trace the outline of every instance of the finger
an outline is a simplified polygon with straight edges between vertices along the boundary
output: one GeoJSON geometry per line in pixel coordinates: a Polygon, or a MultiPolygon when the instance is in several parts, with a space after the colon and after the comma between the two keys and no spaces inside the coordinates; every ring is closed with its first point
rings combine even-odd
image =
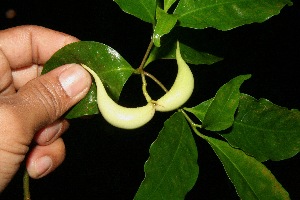
{"type": "Polygon", "coordinates": [[[34,139],[37,144],[42,146],[44,145],[48,145],[50,144],[58,138],[68,129],[69,125],[68,121],[65,119],[59,119],[50,125],[46,127],[41,130],[36,134],[35,133],[34,139]]]}
{"type": "Polygon", "coordinates": [[[91,84],[91,78],[88,72],[83,69],[80,65],[74,64],[68,64],[55,69],[46,74],[39,77],[29,82],[19,90],[16,94],[4,97],[0,99],[0,111],[9,115],[2,119],[4,124],[12,124],[12,119],[15,124],[12,128],[16,129],[16,126],[20,127],[20,131],[10,133],[3,136],[6,141],[17,141],[21,144],[29,145],[34,135],[37,131],[59,119],[62,115],[87,94],[91,84]]]}
{"type": "Polygon", "coordinates": [[[0,31],[0,79],[1,77],[0,86],[0,93],[3,95],[12,94],[26,83],[39,75],[41,71],[41,67],[57,50],[70,43],[78,41],[78,39],[72,36],[56,31],[38,26],[29,25],[24,25],[0,31]],[[34,68],[38,66],[38,69],[34,68]]]}
{"type": "Polygon", "coordinates": [[[4,30],[0,32],[0,48],[6,57],[8,61],[11,68],[15,69],[33,65],[34,64],[42,65],[59,49],[67,44],[78,41],[78,39],[72,36],[56,31],[42,27],[38,26],[26,25],[28,26],[20,26],[4,30]]]}
{"type": "Polygon", "coordinates": [[[31,177],[36,179],[45,176],[56,169],[63,161],[65,157],[65,146],[62,139],[60,138],[59,138],[49,145],[45,146],[36,146],[32,149],[27,158],[26,163],[27,170],[29,174],[31,177]]]}
{"type": "Polygon", "coordinates": [[[41,74],[42,70],[42,66],[41,65],[33,64],[33,65],[26,67],[20,68],[12,71],[12,73],[14,89],[17,90],[21,88],[23,86],[29,81],[37,77],[41,74]]]}
{"type": "Polygon", "coordinates": [[[91,84],[91,78],[88,72],[83,69],[80,65],[74,64],[69,65],[65,65],[50,72],[31,81],[20,89],[17,94],[18,94],[20,106],[19,112],[25,114],[27,127],[31,130],[39,130],[46,125],[51,124],[59,118],[76,103],[85,96],[88,91],[91,84]],[[31,114],[27,115],[30,110],[31,114]]]}
{"type": "Polygon", "coordinates": [[[5,95],[15,93],[15,90],[13,86],[13,81],[11,67],[10,69],[9,63],[6,57],[0,48],[0,80],[1,78],[0,85],[0,93],[1,95],[5,95]]]}

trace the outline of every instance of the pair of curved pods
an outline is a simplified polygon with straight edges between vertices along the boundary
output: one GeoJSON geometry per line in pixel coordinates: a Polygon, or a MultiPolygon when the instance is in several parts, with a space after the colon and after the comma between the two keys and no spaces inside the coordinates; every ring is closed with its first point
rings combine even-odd
{"type": "Polygon", "coordinates": [[[193,91],[194,87],[194,78],[192,73],[189,67],[183,59],[180,52],[179,42],[177,42],[176,57],[178,68],[177,76],[170,90],[164,95],[156,101],[150,100],[146,105],[141,107],[131,108],[124,107],[118,104],[111,99],[108,95],[102,82],[95,72],[85,65],[83,63],[82,65],[94,78],[97,88],[97,102],[99,110],[105,120],[114,126],[119,128],[128,129],[133,129],[141,127],[152,119],[156,111],[165,112],[171,111],[177,109],[185,103],[190,97],[193,91]]]}

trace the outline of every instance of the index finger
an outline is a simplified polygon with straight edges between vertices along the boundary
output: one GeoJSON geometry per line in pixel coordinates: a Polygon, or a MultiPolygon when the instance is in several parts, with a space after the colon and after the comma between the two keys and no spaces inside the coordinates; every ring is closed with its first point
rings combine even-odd
{"type": "Polygon", "coordinates": [[[42,65],[58,50],[64,46],[70,43],[78,41],[77,38],[67,34],[39,26],[28,25],[21,26],[15,27],[0,31],[0,49],[6,58],[9,64],[12,69],[16,69],[24,67],[34,65],[32,64],[42,65]]]}

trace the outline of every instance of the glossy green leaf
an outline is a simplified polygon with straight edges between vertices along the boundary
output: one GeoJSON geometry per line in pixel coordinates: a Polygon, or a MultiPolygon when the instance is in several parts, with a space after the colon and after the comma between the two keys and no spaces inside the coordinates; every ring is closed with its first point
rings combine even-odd
{"type": "Polygon", "coordinates": [[[167,12],[172,5],[177,1],[175,0],[164,0],[164,11],[167,12]]]}
{"type": "MultiPolygon", "coordinates": [[[[128,78],[130,77],[134,70],[120,54],[110,47],[104,44],[96,42],[90,41],[80,41],[67,45],[58,51],[48,60],[44,66],[42,73],[44,74],[50,71],[55,68],[65,64],[72,63],[85,64],[97,73],[100,78],[105,86],[109,94],[113,99],[117,101],[119,97],[123,87],[128,78]]],[[[95,85],[92,85],[91,89],[84,99],[82,100],[70,110],[66,117],[69,118],[75,118],[80,117],[84,115],[91,115],[99,113],[97,105],[96,89],[95,85]]]]}
{"type": "Polygon", "coordinates": [[[252,200],[276,200],[286,200],[290,199],[288,193],[276,179],[272,173],[261,163],[254,158],[246,154],[242,151],[232,147],[226,142],[212,138],[206,136],[205,140],[206,139],[213,149],[221,161],[230,179],[234,185],[238,194],[241,199],[252,200]]]}
{"type": "Polygon", "coordinates": [[[208,100],[203,102],[198,105],[194,107],[189,108],[185,107],[184,110],[185,110],[193,114],[194,114],[202,123],[209,107],[213,100],[213,98],[212,98],[208,100]]]}
{"type": "Polygon", "coordinates": [[[176,16],[172,14],[168,14],[164,12],[165,11],[158,7],[157,6],[156,17],[157,21],[155,26],[153,35],[153,39],[155,46],[160,47],[160,41],[162,36],[169,33],[173,28],[176,24],[177,20],[177,17],[176,16]]]}
{"type": "MultiPolygon", "coordinates": [[[[182,43],[180,43],[180,47],[182,56],[183,58],[187,63],[196,65],[203,64],[210,65],[219,61],[223,60],[224,59],[204,52],[200,52],[182,43]]],[[[171,40],[164,44],[159,47],[154,47],[150,53],[150,54],[146,62],[146,66],[152,62],[159,59],[176,59],[176,40],[171,40]]]]}
{"type": "Polygon", "coordinates": [[[92,115],[100,113],[99,112],[99,111],[97,103],[97,95],[96,90],[97,92],[96,84],[94,83],[92,83],[91,87],[87,95],[78,103],[69,110],[66,115],[65,118],[70,119],[76,118],[88,115],[92,115]]]}
{"type": "Polygon", "coordinates": [[[145,172],[145,178],[141,184],[137,193],[134,199],[139,200],[152,199],[150,200],[165,199],[179,200],[184,199],[186,194],[194,185],[197,179],[199,171],[197,161],[198,154],[197,149],[191,130],[182,113],[178,112],[170,117],[165,123],[156,140],[150,147],[150,156],[146,163],[144,168],[145,172]]]}
{"type": "Polygon", "coordinates": [[[288,4],[291,5],[291,1],[287,0],[234,0],[236,1],[228,0],[220,0],[216,1],[206,0],[180,0],[180,1],[174,13],[178,15],[179,24],[180,26],[200,29],[211,27],[221,30],[227,30],[246,24],[257,22],[261,23],[265,21],[271,17],[278,14],[282,8],[288,4]]]}
{"type": "Polygon", "coordinates": [[[215,131],[219,131],[224,130],[232,126],[234,119],[235,112],[239,104],[240,94],[239,88],[243,82],[251,77],[251,75],[241,75],[234,78],[227,83],[222,86],[217,92],[207,111],[203,121],[202,127],[207,130],[215,131]]]}
{"type": "Polygon", "coordinates": [[[253,156],[260,161],[265,161],[270,159],[275,161],[287,159],[297,154],[300,150],[300,112],[297,110],[290,110],[286,108],[278,106],[265,99],[256,100],[256,99],[248,95],[243,94],[240,99],[240,103],[234,123],[229,133],[221,134],[231,145],[240,148],[248,154],[253,156]]]}
{"type": "Polygon", "coordinates": [[[155,2],[158,0],[114,0],[120,7],[123,11],[136,17],[139,18],[144,21],[147,22],[154,24],[155,24],[155,17],[156,7],[157,3],[155,2]]]}

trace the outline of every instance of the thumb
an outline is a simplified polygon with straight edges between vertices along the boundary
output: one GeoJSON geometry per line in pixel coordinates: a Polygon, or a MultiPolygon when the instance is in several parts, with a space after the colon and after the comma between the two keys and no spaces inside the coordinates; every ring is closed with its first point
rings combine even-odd
{"type": "Polygon", "coordinates": [[[29,139],[31,140],[36,131],[53,122],[59,118],[69,109],[83,98],[87,93],[91,84],[91,78],[88,72],[79,65],[75,64],[68,64],[55,69],[50,72],[35,79],[29,82],[21,88],[15,96],[14,107],[18,109],[19,119],[23,123],[23,127],[27,129],[27,131],[31,132],[29,139]]]}
{"type": "Polygon", "coordinates": [[[4,96],[0,98],[0,123],[1,127],[0,132],[0,192],[2,191],[11,179],[18,169],[18,167],[25,157],[25,154],[28,152],[31,141],[35,133],[45,126],[54,122],[59,118],[70,108],[86,95],[91,84],[91,78],[88,72],[79,65],[73,64],[69,64],[60,67],[25,84],[16,94],[4,96]]]}

